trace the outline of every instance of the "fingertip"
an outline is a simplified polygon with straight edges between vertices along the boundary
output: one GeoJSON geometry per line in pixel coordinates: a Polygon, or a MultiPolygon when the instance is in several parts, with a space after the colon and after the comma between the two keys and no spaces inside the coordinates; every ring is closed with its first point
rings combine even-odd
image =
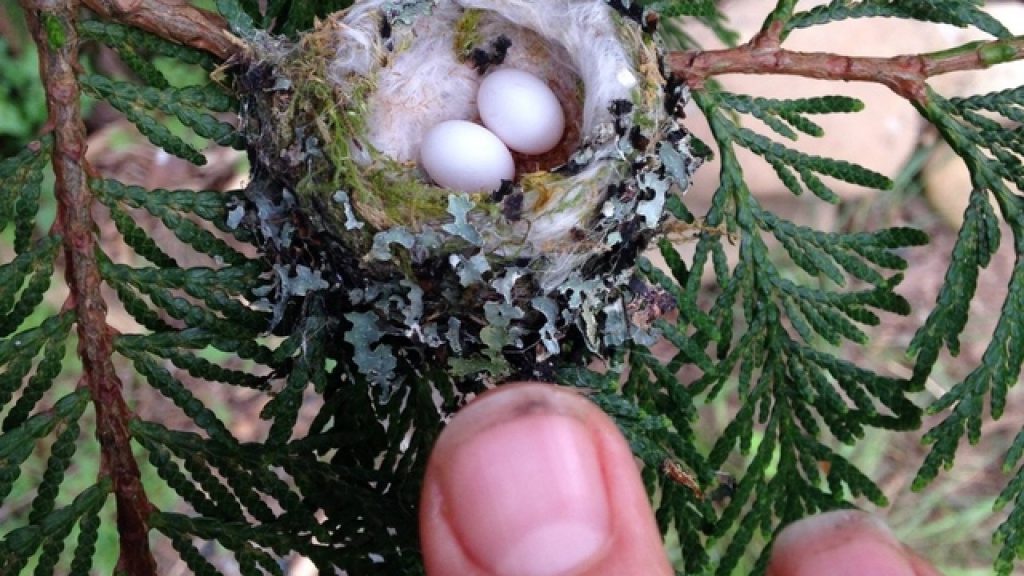
{"type": "Polygon", "coordinates": [[[442,433],[430,457],[421,504],[421,540],[427,572],[432,576],[454,575],[521,576],[581,576],[632,573],[659,575],[671,573],[645,492],[628,446],[610,419],[600,409],[576,393],[548,384],[507,384],[485,394],[463,409],[442,433]]]}
{"type": "Polygon", "coordinates": [[[833,576],[856,576],[868,574],[875,576],[939,576],[936,571],[901,544],[887,526],[875,517],[856,510],[838,510],[805,518],[786,527],[776,538],[767,572],[768,576],[808,576],[826,574],[833,576]]]}

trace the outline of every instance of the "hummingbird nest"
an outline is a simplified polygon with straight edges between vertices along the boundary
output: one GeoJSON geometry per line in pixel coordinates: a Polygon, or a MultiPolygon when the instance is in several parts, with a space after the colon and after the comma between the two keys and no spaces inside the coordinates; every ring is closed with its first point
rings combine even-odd
{"type": "Polygon", "coordinates": [[[233,209],[231,224],[254,229],[275,265],[276,276],[260,294],[278,326],[293,325],[305,315],[320,314],[333,320],[318,337],[335,337],[344,356],[387,397],[412,366],[442,367],[455,380],[548,377],[555,360],[604,353],[631,340],[649,343],[657,336],[649,325],[647,289],[633,276],[635,260],[664,223],[666,199],[685,190],[699,161],[690,149],[690,135],[678,122],[687,90],[666,75],[651,28],[654,23],[638,10],[599,0],[367,0],[331,16],[294,43],[270,37],[254,40],[242,75],[243,119],[253,171],[246,204],[233,209]],[[494,190],[469,194],[434,186],[417,162],[421,140],[431,127],[445,120],[476,120],[476,91],[486,71],[501,66],[519,68],[545,81],[561,102],[567,130],[555,149],[540,156],[514,155],[517,177],[494,190]]]}

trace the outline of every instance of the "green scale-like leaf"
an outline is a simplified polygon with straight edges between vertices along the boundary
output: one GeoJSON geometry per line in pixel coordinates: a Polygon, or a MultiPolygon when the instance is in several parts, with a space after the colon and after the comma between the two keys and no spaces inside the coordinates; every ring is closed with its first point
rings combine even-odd
{"type": "Polygon", "coordinates": [[[112,287],[125,310],[133,319],[146,329],[156,332],[173,331],[172,326],[165,321],[157,311],[153,310],[149,304],[141,297],[133,287],[125,283],[112,283],[112,287]]]}
{"type": "MultiPolygon", "coordinates": [[[[332,13],[347,8],[353,4],[353,0],[324,0],[316,3],[304,2],[300,0],[270,0],[263,24],[268,27],[273,22],[275,31],[286,34],[293,35],[309,29],[317,19],[328,13],[332,13]]],[[[253,4],[257,3],[249,1],[253,4]]]]}
{"type": "Polygon", "coordinates": [[[4,230],[13,220],[15,224],[15,251],[20,254],[30,249],[41,192],[45,168],[50,157],[52,138],[45,138],[40,142],[28,147],[17,155],[0,162],[0,231],[4,230]]]}
{"type": "Polygon", "coordinates": [[[150,236],[148,231],[136,225],[132,217],[118,206],[108,204],[113,222],[124,240],[136,253],[145,258],[159,268],[178,268],[178,262],[162,250],[150,236]]]}
{"type": "Polygon", "coordinates": [[[234,298],[233,294],[244,293],[261,268],[257,266],[245,266],[216,269],[200,267],[186,269],[174,268],[135,268],[124,265],[109,263],[103,266],[104,275],[112,281],[125,283],[138,289],[151,296],[158,293],[170,294],[172,290],[180,290],[192,297],[205,303],[209,310],[223,314],[225,318],[256,333],[265,328],[269,322],[264,315],[254,312],[234,298]]]}
{"type": "Polygon", "coordinates": [[[759,119],[780,135],[791,140],[797,140],[797,135],[794,129],[814,137],[820,137],[825,133],[819,126],[804,116],[810,114],[852,113],[863,110],[863,103],[857,99],[841,96],[833,96],[788,100],[771,99],[723,92],[720,95],[722,105],[740,113],[749,114],[759,119]]]}
{"type": "Polygon", "coordinates": [[[877,189],[886,189],[891,187],[891,181],[884,175],[845,161],[809,155],[784,146],[747,129],[738,129],[736,133],[736,143],[758,154],[793,167],[800,173],[805,185],[816,195],[829,202],[836,202],[837,198],[814,174],[816,173],[829,176],[854,184],[877,189]]]}
{"type": "MultiPolygon", "coordinates": [[[[902,276],[885,277],[879,269],[904,269],[907,263],[894,251],[928,241],[922,233],[905,228],[858,234],[826,233],[795,225],[764,210],[743,183],[734,147],[744,147],[764,156],[797,193],[806,187],[827,202],[835,198],[816,174],[883,188],[889,186],[888,178],[851,163],[805,155],[740,127],[720,111],[719,92],[695,93],[695,98],[711,122],[722,160],[721,185],[714,197],[705,224],[723,226],[739,239],[739,262],[730,273],[719,249],[722,239],[705,233],[699,242],[692,269],[686,271],[687,290],[671,292],[679,298],[698,299],[702,269],[710,264],[723,285],[708,317],[722,320],[720,335],[732,336],[741,322],[735,341],[719,339],[716,364],[690,386],[690,393],[718,395],[735,370],[742,407],[712,448],[706,466],[721,467],[734,449],[747,454],[757,437],[759,444],[739,480],[732,500],[715,523],[715,537],[728,540],[716,573],[730,574],[757,533],[770,539],[778,526],[816,511],[839,507],[852,495],[867,495],[876,502],[885,502],[878,488],[818,439],[822,434],[846,444],[856,443],[868,427],[907,428],[920,422],[920,410],[907,400],[908,385],[853,366],[828,353],[816,349],[820,340],[837,345],[844,339],[865,343],[868,334],[857,324],[874,325],[879,321],[873,309],[908,314],[910,305],[893,291],[902,276]],[[778,239],[796,265],[810,274],[828,279],[836,289],[792,281],[777,268],[762,237],[768,233],[778,239]],[[871,283],[865,290],[840,290],[852,279],[871,283]],[[827,474],[820,472],[822,463],[836,463],[827,474]],[[740,311],[731,310],[736,301],[743,302],[740,311]],[[766,474],[770,463],[776,468],[773,475],[766,474]],[[790,329],[802,342],[792,339],[790,329]]],[[[854,111],[860,106],[853,100],[777,102],[730,95],[733,108],[780,121],[815,134],[811,125],[790,122],[801,114],[821,110],[854,111]]],[[[699,334],[693,342],[684,341],[676,330],[662,329],[666,336],[681,351],[713,341],[699,334]]],[[[689,358],[674,357],[671,367],[694,362],[700,367],[699,354],[689,358]]],[[[789,13],[784,9],[772,17],[786,19],[789,13]]],[[[758,563],[762,568],[768,556],[762,555],[758,563]]]]}
{"type": "Polygon", "coordinates": [[[201,428],[207,432],[213,438],[228,442],[234,441],[230,432],[219,418],[188,390],[185,386],[157,364],[154,359],[143,353],[130,352],[122,352],[131,360],[140,374],[146,377],[149,383],[172,401],[201,428]]]}
{"type": "Polygon", "coordinates": [[[217,0],[216,5],[217,9],[226,20],[234,32],[244,38],[253,38],[256,33],[255,23],[252,16],[247,12],[239,0],[217,0]]]}
{"type": "Polygon", "coordinates": [[[265,391],[269,389],[269,383],[266,377],[257,376],[248,372],[228,369],[198,356],[171,349],[159,349],[151,351],[156,355],[166,358],[179,368],[187,371],[192,377],[204,379],[213,382],[218,382],[265,391]]]}
{"type": "Polygon", "coordinates": [[[961,27],[972,26],[1000,38],[1012,37],[1012,33],[995,18],[983,10],[977,0],[865,0],[861,1],[833,0],[829,3],[795,15],[787,23],[787,29],[804,28],[831,22],[855,18],[882,17],[891,17],[949,24],[961,27]]]}
{"type": "MultiPolygon", "coordinates": [[[[269,463],[280,459],[279,454],[258,445],[240,445],[232,439],[219,436],[207,440],[194,433],[170,430],[156,423],[134,422],[132,426],[133,433],[146,446],[162,447],[181,460],[193,479],[201,485],[208,494],[216,497],[223,492],[218,486],[221,481],[212,475],[215,470],[248,513],[261,522],[271,523],[294,517],[302,523],[309,521],[311,512],[291,487],[272,471],[269,463]],[[271,496],[283,510],[283,514],[277,514],[267,505],[262,494],[271,496]]],[[[217,497],[218,506],[228,506],[227,512],[232,513],[236,505],[217,497]]]]}
{"type": "MultiPolygon", "coordinates": [[[[982,268],[987,267],[1002,241],[998,218],[989,201],[990,197],[995,199],[1001,214],[1011,230],[1017,257],[1000,316],[979,365],[962,381],[955,385],[928,409],[934,413],[945,413],[943,420],[926,434],[925,441],[933,444],[913,483],[920,490],[938,475],[940,469],[951,467],[961,439],[965,436],[971,444],[980,441],[986,396],[990,396],[991,416],[996,419],[1002,416],[1009,388],[1017,383],[1024,360],[1024,332],[1020,320],[1024,311],[1024,266],[1020,257],[1024,252],[1024,211],[1020,199],[1020,162],[1014,158],[1024,146],[1014,128],[1003,128],[997,123],[976,113],[977,109],[995,109],[1022,102],[1018,91],[1003,92],[949,101],[931,91],[918,107],[969,168],[974,189],[952,255],[952,260],[935,306],[910,344],[910,352],[917,355],[913,381],[920,387],[932,370],[943,346],[955,355],[959,353],[959,340],[968,320],[970,302],[974,298],[982,268]],[[1016,193],[1007,188],[1008,181],[1019,187],[1016,193]]],[[[1014,558],[1024,555],[1024,534],[1016,529],[1020,521],[1015,510],[997,533],[1003,544],[996,567],[1003,574],[1010,574],[1014,558]]],[[[1008,454],[1015,459],[1020,455],[1016,442],[1008,454]]],[[[1007,503],[1011,495],[1004,493],[1001,503],[1007,503]]]]}
{"type": "Polygon", "coordinates": [[[170,536],[174,549],[192,572],[197,576],[221,576],[220,571],[204,557],[202,553],[190,542],[188,538],[176,535],[170,536]]]}
{"type": "MultiPolygon", "coordinates": [[[[0,266],[0,313],[9,315],[17,302],[26,277],[43,267],[55,257],[60,240],[51,238],[32,251],[21,253],[10,262],[0,266]]],[[[9,330],[3,334],[10,334],[9,330]]]]}
{"type": "Polygon", "coordinates": [[[52,386],[55,379],[60,373],[67,347],[64,338],[49,341],[46,347],[42,358],[37,366],[36,371],[22,390],[20,396],[4,420],[2,428],[7,431],[19,425],[29,416],[30,412],[52,386]]]}
{"type": "Polygon", "coordinates": [[[189,327],[202,327],[229,337],[237,336],[239,328],[247,329],[250,334],[258,334],[268,325],[265,316],[246,307],[230,292],[245,290],[247,278],[250,282],[256,277],[257,267],[235,267],[216,270],[208,268],[176,269],[145,268],[139,269],[112,263],[104,257],[100,261],[101,272],[123,298],[130,313],[152,329],[163,330],[167,324],[138,298],[137,291],[149,297],[155,307],[173,318],[183,320],[189,327]],[[205,305],[201,305],[177,295],[179,289],[205,305]]]}
{"type": "Polygon", "coordinates": [[[28,387],[31,391],[26,394],[33,397],[31,403],[19,396],[16,408],[11,410],[8,414],[4,430],[20,423],[37,400],[40,391],[44,391],[49,387],[60,368],[60,359],[64,355],[65,341],[74,320],[74,314],[67,313],[49,318],[38,327],[21,332],[9,338],[0,340],[0,365],[4,369],[0,374],[0,408],[6,407],[24,383],[33,366],[33,360],[44,347],[47,351],[30,380],[28,387]]]}
{"type": "MultiPolygon", "coordinates": [[[[155,423],[136,421],[132,423],[132,432],[144,445],[159,446],[182,460],[195,481],[203,483],[214,470],[222,477],[245,510],[260,522],[272,522],[275,515],[259,493],[257,484],[250,471],[242,467],[239,461],[239,445],[232,440],[206,441],[194,433],[173,431],[155,423]]],[[[219,503],[230,512],[236,506],[226,500],[219,503]]],[[[219,490],[210,484],[211,494],[218,494],[219,490]]]]}
{"type": "MultiPolygon", "coordinates": [[[[153,526],[172,539],[175,548],[197,574],[205,573],[207,563],[190,542],[191,538],[196,537],[209,541],[215,541],[234,552],[240,564],[246,563],[253,568],[251,573],[263,573],[255,568],[256,566],[271,574],[283,574],[277,561],[264,548],[268,548],[278,554],[283,554],[295,548],[299,538],[275,527],[252,527],[242,523],[235,524],[213,521],[201,518],[194,518],[172,513],[158,513],[153,516],[153,526]]],[[[310,549],[303,552],[309,554],[314,545],[298,547],[310,549]]],[[[211,574],[220,574],[214,570],[211,574]]]]}
{"type": "MultiPolygon", "coordinates": [[[[33,416],[18,426],[4,432],[0,437],[0,500],[6,498],[21,472],[21,465],[32,453],[38,440],[47,436],[60,425],[70,426],[77,421],[88,402],[88,391],[80,390],[59,400],[54,406],[53,410],[33,416]]],[[[44,509],[48,507],[46,500],[51,497],[48,491],[43,497],[40,506],[44,509]]],[[[54,486],[47,486],[48,490],[54,486]]]]}
{"type": "Polygon", "coordinates": [[[54,261],[61,238],[51,237],[41,242],[33,252],[25,252],[32,258],[20,262],[21,255],[13,262],[0,268],[0,282],[7,280],[10,284],[2,284],[0,290],[0,335],[8,335],[18,329],[22,324],[36,309],[41,302],[52,281],[54,261]],[[28,282],[22,287],[24,279],[30,274],[28,282]]]}
{"type": "Polygon", "coordinates": [[[189,457],[196,460],[188,469],[191,479],[182,472],[181,468],[170,452],[153,441],[150,437],[141,435],[136,438],[149,453],[149,461],[155,467],[158,474],[172,489],[200,514],[209,517],[237,521],[244,519],[244,514],[238,500],[195,454],[189,457]]]}
{"type": "Polygon", "coordinates": [[[79,535],[70,568],[69,576],[88,576],[93,561],[101,523],[99,512],[101,505],[84,513],[79,522],[79,535]]]}
{"type": "MultiPolygon", "coordinates": [[[[129,186],[116,181],[108,180],[93,180],[89,183],[104,202],[117,201],[123,202],[134,208],[144,208],[155,216],[160,217],[169,211],[194,214],[225,232],[240,234],[227,226],[228,205],[244,198],[240,191],[226,192],[203,190],[172,190],[158,189],[152,190],[137,186],[129,186]]],[[[247,237],[239,237],[244,241],[247,237]]]]}
{"type": "Polygon", "coordinates": [[[180,62],[200,66],[207,70],[214,70],[220,63],[210,54],[163,39],[143,31],[111,22],[106,22],[95,20],[87,20],[79,23],[80,33],[86,38],[93,39],[101,42],[107,46],[119,51],[125,49],[137,54],[156,55],[168,57],[180,62]]]}
{"type": "Polygon", "coordinates": [[[657,0],[645,3],[648,9],[658,13],[663,17],[694,16],[712,17],[718,14],[718,10],[715,4],[714,0],[657,0]]]}
{"type": "Polygon", "coordinates": [[[154,351],[178,348],[199,349],[211,346],[223,352],[237,355],[241,359],[251,360],[264,366],[279,368],[280,364],[275,358],[275,351],[252,340],[232,338],[220,334],[193,328],[189,329],[144,335],[121,335],[115,342],[118,350],[147,351],[154,351]]]}
{"type": "MultiPolygon", "coordinates": [[[[226,204],[234,195],[211,192],[148,190],[136,187],[127,187],[115,180],[92,180],[92,185],[101,202],[117,213],[121,211],[116,202],[123,202],[134,208],[144,208],[163,222],[179,240],[201,252],[230,264],[242,264],[250,262],[249,258],[182,213],[194,214],[213,224],[222,231],[235,235],[239,240],[246,241],[245,237],[237,231],[228,231],[226,221],[227,215],[226,204]]],[[[119,226],[119,231],[125,236],[125,241],[141,255],[151,254],[161,261],[167,261],[167,256],[163,255],[131,225],[119,226]]]]}
{"type": "Polygon", "coordinates": [[[117,81],[98,75],[84,75],[79,79],[83,90],[90,95],[106,101],[123,114],[156,146],[198,165],[205,164],[206,158],[191,145],[173,133],[149,113],[158,111],[175,117],[198,135],[224,145],[233,144],[236,134],[235,127],[218,121],[209,111],[229,111],[232,107],[231,100],[221,91],[202,87],[170,88],[163,89],[138,86],[132,83],[117,81]]]}
{"type": "Polygon", "coordinates": [[[740,39],[738,33],[728,24],[728,18],[722,11],[714,0],[653,0],[643,2],[648,10],[659,15],[661,19],[660,35],[671,48],[691,48],[695,46],[694,41],[687,30],[678,24],[685,21],[681,16],[691,16],[709,28],[722,43],[730,46],[737,44],[740,39]]]}
{"type": "Polygon", "coordinates": [[[80,519],[94,515],[101,508],[109,493],[111,486],[109,481],[104,481],[88,488],[78,495],[70,505],[53,511],[40,518],[39,522],[16,529],[8,533],[0,544],[0,565],[9,573],[18,574],[38,550],[42,549],[36,574],[49,574],[58,561],[66,538],[80,519]]]}
{"type": "Polygon", "coordinates": [[[287,342],[279,349],[292,349],[299,353],[294,359],[284,388],[266,405],[261,413],[261,418],[274,420],[268,438],[268,444],[284,444],[291,437],[302,403],[304,391],[311,382],[321,382],[318,388],[323,389],[322,383],[324,379],[324,342],[316,335],[324,333],[326,326],[324,319],[313,316],[292,336],[293,342],[301,342],[301,346],[291,346],[287,342]]]}

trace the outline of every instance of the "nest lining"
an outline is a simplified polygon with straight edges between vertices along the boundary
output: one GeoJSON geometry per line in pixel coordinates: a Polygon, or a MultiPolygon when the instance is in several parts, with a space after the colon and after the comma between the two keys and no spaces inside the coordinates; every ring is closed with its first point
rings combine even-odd
{"type": "MultiPolygon", "coordinates": [[[[529,241],[540,250],[549,252],[560,244],[574,244],[564,223],[576,222],[600,200],[600,195],[581,194],[579,182],[595,190],[595,176],[605,173],[606,180],[622,176],[599,166],[564,177],[540,176],[563,163],[587,140],[592,147],[604,147],[604,156],[621,155],[608,135],[617,119],[609,104],[629,100],[652,115],[643,121],[654,126],[662,119],[657,100],[663,80],[657,70],[654,52],[642,42],[638,30],[616,24],[616,15],[602,2],[533,2],[484,0],[462,1],[405,3],[407,12],[418,15],[406,26],[401,15],[386,35],[379,33],[393,3],[363,2],[334,22],[338,56],[329,67],[329,79],[345,91],[354,78],[371,78],[374,88],[365,101],[367,131],[362,137],[376,152],[405,165],[415,164],[424,133],[442,120],[477,120],[475,97],[482,75],[465,60],[468,48],[485,49],[496,39],[505,37],[511,44],[502,64],[522,69],[544,79],[557,95],[567,115],[567,133],[561,145],[544,159],[517,156],[517,171],[526,196],[523,210],[538,217],[531,224],[529,241]],[[574,216],[561,213],[571,205],[579,206],[574,216]],[[559,211],[557,218],[542,217],[559,211]]],[[[373,163],[367,148],[361,146],[357,161],[363,167],[373,163]]],[[[425,179],[421,172],[413,176],[425,179]]]]}

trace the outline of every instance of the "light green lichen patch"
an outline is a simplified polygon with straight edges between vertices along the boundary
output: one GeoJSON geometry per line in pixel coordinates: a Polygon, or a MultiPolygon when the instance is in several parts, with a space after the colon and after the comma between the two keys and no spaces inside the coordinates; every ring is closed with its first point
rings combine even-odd
{"type": "Polygon", "coordinates": [[[616,299],[602,309],[605,317],[605,331],[603,339],[604,346],[620,346],[627,341],[629,334],[629,327],[626,318],[623,304],[621,299],[616,299]]]}
{"type": "Polygon", "coordinates": [[[377,385],[385,402],[389,399],[394,388],[395,370],[397,366],[397,361],[392,347],[386,344],[376,345],[386,334],[378,327],[379,319],[375,313],[369,312],[350,312],[344,316],[353,326],[345,333],[344,340],[354,348],[354,362],[361,372],[377,385]]]}
{"type": "Polygon", "coordinates": [[[414,23],[417,18],[430,14],[431,10],[437,5],[437,0],[396,0],[383,3],[383,11],[393,25],[397,24],[410,25],[414,23]]]}
{"type": "Polygon", "coordinates": [[[528,270],[516,267],[509,267],[505,269],[505,273],[493,282],[492,285],[496,291],[500,294],[506,303],[511,303],[515,301],[513,291],[518,281],[530,274],[528,270]]]}
{"type": "Polygon", "coordinates": [[[448,196],[448,212],[453,218],[452,222],[442,225],[442,229],[450,234],[461,238],[475,246],[482,246],[483,240],[476,228],[468,221],[468,215],[476,205],[465,195],[457,195],[453,194],[448,196]]]}
{"type": "Polygon", "coordinates": [[[645,227],[652,229],[657,228],[664,213],[664,205],[666,201],[666,196],[672,184],[671,180],[666,179],[653,172],[646,172],[638,181],[639,185],[652,196],[649,200],[638,202],[636,211],[645,221],[645,227]]]}
{"type": "Polygon", "coordinates": [[[391,250],[391,244],[397,244],[405,248],[406,250],[411,251],[416,241],[416,237],[411,232],[404,228],[396,227],[375,234],[373,240],[373,245],[367,256],[372,260],[381,261],[381,262],[393,260],[395,257],[391,250]]]}
{"type": "Polygon", "coordinates": [[[331,198],[343,207],[345,214],[345,230],[357,230],[362,229],[365,224],[358,220],[352,207],[350,198],[346,192],[340,190],[331,198]]]}
{"type": "Polygon", "coordinates": [[[691,169],[688,168],[687,161],[679,151],[670,144],[666,142],[660,142],[658,145],[658,154],[663,165],[676,184],[680,189],[684,190],[688,187],[689,183],[691,169]]]}
{"type": "Polygon", "coordinates": [[[552,355],[556,355],[560,352],[559,337],[557,326],[559,319],[559,308],[558,304],[554,299],[546,297],[536,297],[531,300],[531,304],[534,309],[540,311],[543,315],[545,320],[544,324],[539,331],[539,336],[547,354],[552,355]]]}
{"type": "Polygon", "coordinates": [[[451,254],[449,257],[449,263],[458,275],[460,286],[467,287],[479,284],[483,282],[483,275],[491,270],[490,264],[486,256],[482,254],[477,254],[469,258],[465,258],[457,254],[451,254]]]}
{"type": "Polygon", "coordinates": [[[455,317],[450,317],[448,320],[448,328],[445,337],[453,353],[457,356],[462,356],[462,350],[461,321],[455,317]]]}

